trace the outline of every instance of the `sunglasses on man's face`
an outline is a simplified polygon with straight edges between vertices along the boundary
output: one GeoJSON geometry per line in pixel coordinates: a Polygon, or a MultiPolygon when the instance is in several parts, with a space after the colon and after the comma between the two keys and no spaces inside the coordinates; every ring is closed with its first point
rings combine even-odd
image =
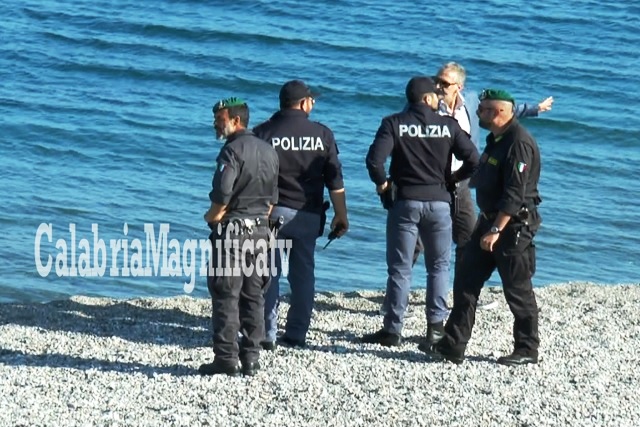
{"type": "Polygon", "coordinates": [[[440,78],[436,77],[435,80],[436,85],[438,85],[444,88],[450,88],[448,87],[458,84],[455,82],[449,82],[440,78]]]}
{"type": "Polygon", "coordinates": [[[315,105],[316,101],[315,98],[308,96],[310,97],[306,97],[300,100],[300,104],[299,104],[302,109],[302,104],[305,102],[310,102],[312,106],[315,105]]]}

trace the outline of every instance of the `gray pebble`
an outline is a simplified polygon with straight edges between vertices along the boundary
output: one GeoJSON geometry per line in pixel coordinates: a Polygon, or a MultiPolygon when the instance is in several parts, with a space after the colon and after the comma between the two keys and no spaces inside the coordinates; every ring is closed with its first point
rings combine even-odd
{"type": "MultiPolygon", "coordinates": [[[[317,426],[428,425],[472,426],[637,425],[640,413],[635,397],[639,385],[640,323],[640,286],[568,283],[534,290],[540,303],[540,364],[514,368],[497,365],[494,359],[512,350],[512,317],[499,287],[483,291],[484,299],[498,301],[497,308],[479,311],[465,362],[461,365],[430,361],[417,348],[417,339],[425,334],[424,290],[411,292],[410,310],[417,315],[406,319],[403,334],[407,339],[398,349],[358,343],[357,338],[382,326],[382,317],[377,314],[383,296],[380,292],[319,293],[306,350],[281,348],[261,354],[262,371],[254,378],[202,377],[196,372],[199,365],[214,359],[210,343],[210,300],[189,298],[118,300],[80,297],[44,304],[0,304],[0,425],[171,425],[252,426],[313,425],[317,426]]],[[[281,304],[280,323],[282,327],[288,306],[286,300],[281,304]]]]}

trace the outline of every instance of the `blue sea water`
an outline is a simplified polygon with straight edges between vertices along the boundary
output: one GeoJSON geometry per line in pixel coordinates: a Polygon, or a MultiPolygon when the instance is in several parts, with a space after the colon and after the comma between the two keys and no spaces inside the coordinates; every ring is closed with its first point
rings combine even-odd
{"type": "MultiPolygon", "coordinates": [[[[161,224],[170,224],[169,240],[205,239],[209,231],[202,217],[209,204],[208,196],[215,159],[220,148],[211,125],[211,107],[218,98],[241,96],[250,102],[252,126],[268,118],[278,107],[278,90],[284,81],[300,77],[322,93],[311,116],[334,129],[343,163],[351,225],[348,235],[317,252],[317,287],[321,292],[384,288],[385,281],[384,214],[364,166],[364,157],[382,117],[403,108],[405,83],[414,74],[433,74],[442,63],[453,60],[467,67],[467,88],[500,87],[511,91],[519,102],[536,102],[553,95],[553,110],[525,122],[541,148],[543,162],[541,184],[543,226],[538,234],[538,269],[533,283],[537,286],[573,281],[589,281],[602,284],[640,282],[638,150],[640,139],[640,56],[640,6],[635,2],[549,0],[542,5],[521,0],[422,4],[406,1],[241,1],[230,2],[97,0],[93,1],[5,0],[0,7],[0,89],[0,196],[4,205],[0,212],[0,301],[44,301],[78,294],[117,297],[184,295],[185,274],[169,277],[109,277],[112,258],[108,241],[141,239],[146,251],[144,224],[152,224],[157,238],[161,224]],[[69,224],[75,224],[77,261],[79,239],[88,238],[94,255],[92,223],[107,246],[108,265],[103,277],[57,277],[55,268],[44,278],[36,269],[35,236],[41,224],[52,224],[51,242],[45,237],[40,248],[40,262],[58,256],[57,239],[73,244],[69,224]]],[[[192,296],[207,296],[206,279],[197,275],[192,296]]],[[[424,287],[424,268],[415,268],[413,286],[424,287]]]]}

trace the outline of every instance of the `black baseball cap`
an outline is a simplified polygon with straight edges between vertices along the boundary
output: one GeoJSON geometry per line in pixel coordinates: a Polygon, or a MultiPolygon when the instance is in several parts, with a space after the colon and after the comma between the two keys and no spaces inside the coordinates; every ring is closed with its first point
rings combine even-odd
{"type": "Polygon", "coordinates": [[[408,103],[415,103],[419,102],[426,93],[434,93],[438,95],[442,95],[443,93],[442,89],[436,87],[436,83],[431,77],[423,76],[415,76],[408,81],[405,92],[408,103]]]}
{"type": "Polygon", "coordinates": [[[292,80],[285,83],[281,88],[279,96],[281,102],[286,102],[295,101],[308,97],[316,98],[320,93],[312,92],[310,89],[303,81],[299,80],[292,80]]]}

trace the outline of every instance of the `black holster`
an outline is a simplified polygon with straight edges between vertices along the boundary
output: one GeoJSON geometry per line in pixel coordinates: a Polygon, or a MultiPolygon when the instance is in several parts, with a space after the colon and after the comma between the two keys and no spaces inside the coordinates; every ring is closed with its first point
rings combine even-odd
{"type": "Polygon", "coordinates": [[[379,195],[383,208],[387,210],[391,208],[393,206],[394,200],[391,189],[388,189],[379,195]]]}
{"type": "Polygon", "coordinates": [[[276,218],[269,218],[268,222],[268,226],[270,231],[273,235],[274,238],[277,238],[278,232],[280,228],[283,224],[284,222],[284,216],[280,216],[276,218]]]}
{"type": "Polygon", "coordinates": [[[540,215],[535,205],[531,206],[525,206],[521,207],[514,217],[516,221],[526,226],[534,233],[538,230],[541,224],[542,220],[540,215]]]}
{"type": "Polygon", "coordinates": [[[388,183],[387,188],[384,192],[379,195],[383,208],[387,210],[391,209],[396,199],[397,190],[394,184],[389,180],[386,182],[388,183]]]}
{"type": "Polygon", "coordinates": [[[459,211],[459,206],[458,193],[457,191],[459,184],[457,183],[453,184],[447,184],[447,190],[450,194],[451,198],[451,213],[452,217],[458,216],[457,215],[459,211]]]}

